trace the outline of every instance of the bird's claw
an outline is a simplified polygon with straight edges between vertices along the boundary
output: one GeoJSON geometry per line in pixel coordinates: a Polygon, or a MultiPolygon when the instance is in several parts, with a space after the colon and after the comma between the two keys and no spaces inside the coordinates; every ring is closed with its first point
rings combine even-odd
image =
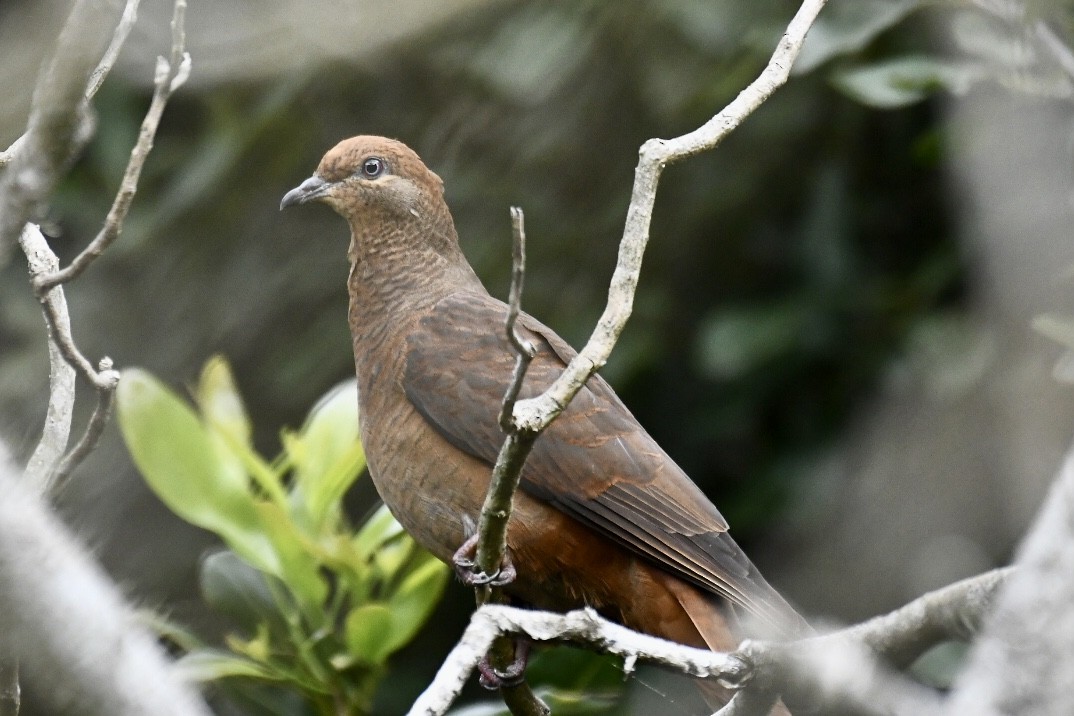
{"type": "Polygon", "coordinates": [[[517,686],[523,682],[524,674],[528,663],[531,641],[524,639],[516,639],[515,643],[515,657],[511,664],[504,670],[495,669],[491,664],[487,655],[481,659],[477,666],[480,673],[479,681],[482,686],[489,690],[495,690],[517,686]]]}
{"type": "Polygon", "coordinates": [[[465,584],[472,587],[483,586],[500,587],[505,586],[513,582],[517,576],[517,571],[506,552],[503,563],[500,568],[490,574],[483,571],[475,571],[476,563],[473,558],[477,548],[478,535],[474,534],[466,540],[454,554],[452,560],[455,572],[459,579],[465,584]]]}

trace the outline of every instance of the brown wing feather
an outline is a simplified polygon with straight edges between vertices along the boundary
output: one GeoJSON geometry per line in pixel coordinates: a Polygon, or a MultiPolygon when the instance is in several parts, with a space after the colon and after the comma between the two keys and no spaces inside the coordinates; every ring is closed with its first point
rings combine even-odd
{"type": "MultiPolygon", "coordinates": [[[[522,475],[521,487],[660,566],[710,592],[725,597],[780,628],[797,622],[798,616],[766,582],[727,533],[727,523],[712,503],[644,430],[603,379],[594,375],[562,414],[536,442],[522,475]]],[[[412,404],[446,439],[460,449],[492,465],[503,439],[496,417],[514,365],[514,355],[504,335],[505,305],[487,295],[461,291],[440,301],[409,337],[403,388],[412,404]]],[[[522,398],[538,395],[557,377],[575,352],[555,333],[528,315],[521,315],[519,328],[538,348],[521,391],[522,398]]]]}

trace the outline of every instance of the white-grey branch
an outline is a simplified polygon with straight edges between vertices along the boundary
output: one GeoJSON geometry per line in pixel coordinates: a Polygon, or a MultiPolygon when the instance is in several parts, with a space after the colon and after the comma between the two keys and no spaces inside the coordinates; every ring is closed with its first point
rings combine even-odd
{"type": "Polygon", "coordinates": [[[1033,714],[1037,716],[1065,715],[1071,713],[1071,696],[1074,692],[1074,516],[1074,450],[1073,446],[1068,453],[1043,507],[1014,559],[1018,570],[1009,576],[1009,585],[998,594],[995,608],[987,618],[981,635],[974,647],[968,666],[956,683],[946,714],[1033,714]]]}
{"type": "Polygon", "coordinates": [[[642,634],[605,620],[591,610],[579,610],[564,615],[491,605],[476,610],[469,626],[431,684],[410,709],[410,716],[432,716],[446,713],[469,676],[494,639],[502,635],[522,635],[539,642],[568,642],[624,657],[624,670],[629,673],[637,662],[655,663],[690,676],[715,678],[740,691],[719,716],[766,714],[774,699],[782,693],[814,708],[848,708],[863,714],[924,714],[936,712],[942,704],[934,692],[900,675],[884,664],[893,656],[904,659],[911,651],[918,655],[937,643],[953,638],[971,639],[991,609],[997,594],[1013,572],[1003,568],[971,578],[927,594],[893,612],[838,631],[793,642],[745,641],[736,652],[728,654],[689,647],[642,634]]]}
{"type": "MultiPolygon", "coordinates": [[[[68,442],[73,398],[67,398],[64,380],[65,372],[58,372],[53,366],[48,416],[42,440],[35,453],[31,476],[42,475],[38,482],[46,490],[58,489],[77,466],[95,447],[110,416],[114,393],[120,377],[109,358],[102,358],[96,369],[78,348],[73,337],[61,285],[75,279],[118,238],[137,189],[139,176],[151,149],[165,107],[172,93],[184,83],[190,72],[190,56],[185,51],[185,18],[186,0],[176,0],[174,5],[170,59],[158,58],[154,94],[113,204],[100,232],[69,266],[59,270],[55,256],[36,228],[28,225],[19,239],[28,258],[34,290],[42,304],[50,339],[50,355],[58,354],[92,384],[97,394],[97,404],[82,436],[74,448],[59,461],[51,455],[59,444],[61,452],[68,442]]],[[[84,92],[86,100],[92,98],[114,63],[136,17],[138,0],[128,0],[104,57],[97,65],[84,92]]],[[[16,144],[26,148],[30,130],[16,144]]]]}
{"type": "MultiPolygon", "coordinates": [[[[50,490],[55,470],[66,450],[69,440],[76,393],[76,373],[59,348],[55,336],[57,332],[70,336],[70,320],[62,287],[57,287],[49,293],[47,299],[52,305],[53,321],[47,321],[50,371],[49,399],[42,436],[27,465],[25,476],[40,494],[47,494],[50,490]]],[[[21,248],[26,256],[31,277],[48,274],[59,269],[58,259],[35,224],[28,223],[19,239],[21,248]]]]}
{"type": "Polygon", "coordinates": [[[605,364],[630,315],[645,248],[649,237],[649,228],[660,176],[666,165],[715,147],[788,79],[791,67],[801,48],[809,29],[825,4],[825,0],[804,0],[787,28],[769,62],[756,80],[747,87],[725,108],[696,130],[671,140],[649,139],[642,146],[616,267],[610,285],[607,305],[589,341],[554,383],[541,396],[516,402],[513,423],[521,429],[537,433],[561,412],[589,377],[605,364]]]}
{"type": "Polygon", "coordinates": [[[35,698],[35,709],[41,713],[86,716],[210,716],[197,693],[180,681],[150,634],[140,627],[133,611],[125,604],[113,584],[49,510],[41,498],[14,469],[0,445],[0,630],[5,644],[22,664],[23,679],[35,698]]]}
{"type": "Polygon", "coordinates": [[[446,713],[479,661],[497,637],[504,635],[523,635],[535,641],[566,641],[583,645],[598,651],[620,655],[631,665],[640,659],[669,667],[694,676],[714,676],[734,681],[742,677],[747,666],[734,656],[702,649],[696,649],[635,632],[602,618],[590,608],[562,614],[534,611],[499,605],[487,605],[475,611],[469,626],[438,672],[433,682],[423,693],[408,712],[410,716],[436,716],[446,713]]]}

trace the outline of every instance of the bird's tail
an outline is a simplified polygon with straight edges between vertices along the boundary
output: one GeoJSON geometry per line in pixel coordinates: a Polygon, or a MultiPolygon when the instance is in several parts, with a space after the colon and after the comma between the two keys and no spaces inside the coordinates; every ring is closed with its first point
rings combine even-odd
{"type": "MultiPolygon", "coordinates": [[[[759,634],[748,628],[744,631],[737,619],[727,613],[717,596],[705,593],[677,579],[667,580],[667,586],[691,621],[705,644],[713,651],[730,652],[737,647],[741,636],[745,634],[787,639],[806,635],[811,631],[804,619],[788,606],[788,613],[785,628],[780,629],[780,634],[759,634]]],[[[717,710],[728,702],[733,693],[713,679],[703,679],[695,682],[702,697],[710,708],[717,710]]],[[[782,702],[776,702],[769,716],[790,716],[790,712],[782,702]]]]}

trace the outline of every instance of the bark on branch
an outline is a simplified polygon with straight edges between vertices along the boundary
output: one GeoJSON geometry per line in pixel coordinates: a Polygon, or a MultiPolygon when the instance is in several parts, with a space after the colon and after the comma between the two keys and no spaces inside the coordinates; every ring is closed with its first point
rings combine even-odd
{"type": "Polygon", "coordinates": [[[536,642],[567,642],[624,658],[624,671],[629,674],[639,661],[659,665],[693,677],[714,678],[740,691],[720,716],[765,713],[780,693],[823,712],[840,707],[859,713],[927,714],[940,708],[940,702],[934,692],[898,675],[882,662],[920,652],[951,638],[972,639],[990,611],[999,590],[1011,576],[1011,569],[991,571],[930,593],[893,612],[838,631],[793,642],[746,641],[736,652],[723,653],[689,647],[635,632],[607,620],[589,609],[560,614],[493,605],[481,607],[430,685],[410,709],[409,716],[437,716],[446,713],[477,664],[495,640],[506,635],[523,636],[536,642]]]}

